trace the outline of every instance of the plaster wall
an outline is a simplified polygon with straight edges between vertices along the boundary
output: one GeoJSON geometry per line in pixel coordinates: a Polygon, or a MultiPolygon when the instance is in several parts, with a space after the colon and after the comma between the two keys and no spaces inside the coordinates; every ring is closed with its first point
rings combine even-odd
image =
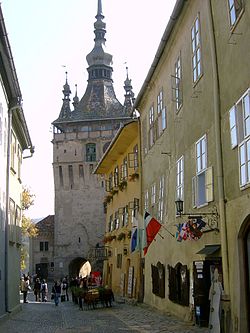
{"type": "MultiPolygon", "coordinates": [[[[169,232],[175,235],[176,231],[176,224],[186,221],[187,217],[176,217],[175,203],[176,197],[176,161],[184,155],[184,212],[190,212],[196,214],[208,211],[217,204],[218,199],[217,188],[217,181],[214,116],[213,99],[211,56],[208,32],[207,6],[201,1],[196,0],[186,3],[172,33],[138,108],[141,116],[142,124],[146,125],[146,132],[149,132],[149,108],[153,103],[156,114],[157,96],[162,88],[164,98],[163,102],[167,110],[167,127],[155,143],[142,158],[142,197],[151,187],[155,182],[157,196],[159,189],[159,178],[164,175],[165,183],[163,226],[160,231],[162,238],[158,235],[155,242],[152,242],[145,258],[145,294],[144,301],[160,309],[174,313],[187,320],[191,317],[190,308],[173,303],[168,298],[168,265],[174,266],[179,262],[188,266],[192,282],[192,269],[193,261],[206,258],[196,253],[207,244],[220,244],[220,234],[214,231],[205,234],[197,241],[186,241],[178,242],[169,232]],[[207,139],[207,167],[213,167],[213,202],[202,207],[194,209],[192,203],[192,179],[196,174],[196,158],[195,143],[205,134],[207,139]],[[191,28],[198,15],[200,21],[201,43],[201,58],[202,74],[199,80],[194,84],[192,82],[191,51],[191,28]],[[152,293],[151,264],[155,265],[159,261],[164,264],[166,276],[165,284],[166,296],[162,299],[152,293]],[[179,55],[181,56],[182,76],[182,88],[183,100],[182,106],[177,112],[172,93],[172,77],[174,73],[174,65],[179,55]]],[[[157,217],[157,205],[150,205],[150,213],[157,217]]],[[[146,146],[143,137],[148,138],[142,132],[142,146],[146,146]]],[[[220,220],[217,225],[220,229],[220,220]]]]}

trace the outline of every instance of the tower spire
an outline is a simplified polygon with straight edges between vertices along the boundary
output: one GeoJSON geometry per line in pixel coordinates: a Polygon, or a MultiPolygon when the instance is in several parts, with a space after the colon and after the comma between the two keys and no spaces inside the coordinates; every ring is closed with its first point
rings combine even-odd
{"type": "Polygon", "coordinates": [[[73,99],[73,103],[72,103],[74,107],[74,111],[79,103],[79,99],[77,95],[77,84],[75,84],[75,95],[73,99]]]}
{"type": "Polygon", "coordinates": [[[106,28],[106,23],[103,22],[104,16],[102,12],[102,4],[101,0],[98,0],[98,6],[97,10],[96,21],[94,25],[95,30],[94,31],[95,36],[94,40],[95,44],[93,49],[86,57],[89,67],[94,66],[97,71],[89,71],[89,79],[96,79],[103,78],[107,78],[111,81],[112,63],[112,57],[109,53],[105,52],[105,46],[106,38],[105,40],[106,28]],[[104,68],[107,71],[103,71],[104,68]]]}
{"type": "Polygon", "coordinates": [[[126,79],[124,82],[125,95],[124,96],[125,98],[124,103],[124,107],[127,113],[128,112],[130,114],[132,113],[133,105],[135,100],[133,91],[132,90],[133,88],[131,84],[131,79],[129,79],[128,71],[128,67],[126,65],[126,79]]]}
{"type": "Polygon", "coordinates": [[[70,87],[68,83],[68,73],[67,71],[65,72],[66,80],[65,85],[63,87],[63,91],[62,91],[64,96],[62,100],[63,100],[63,103],[59,117],[60,118],[66,118],[70,117],[71,113],[70,104],[70,96],[71,92],[70,87]]]}

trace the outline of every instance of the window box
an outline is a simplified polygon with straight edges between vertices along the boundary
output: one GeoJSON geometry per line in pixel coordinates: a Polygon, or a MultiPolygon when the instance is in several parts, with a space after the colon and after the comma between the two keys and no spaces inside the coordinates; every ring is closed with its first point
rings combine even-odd
{"type": "Polygon", "coordinates": [[[134,173],[129,176],[129,181],[134,181],[139,178],[139,174],[138,173],[134,173]]]}
{"type": "Polygon", "coordinates": [[[117,240],[119,240],[120,241],[125,239],[126,238],[126,234],[123,232],[122,232],[118,235],[117,240]]]}
{"type": "Polygon", "coordinates": [[[118,186],[119,190],[123,191],[127,186],[127,181],[126,180],[122,180],[119,184],[118,186]]]}

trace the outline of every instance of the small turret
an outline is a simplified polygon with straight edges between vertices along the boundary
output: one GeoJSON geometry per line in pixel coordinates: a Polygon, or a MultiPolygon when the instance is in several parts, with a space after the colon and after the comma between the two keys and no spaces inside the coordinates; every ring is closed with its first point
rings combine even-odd
{"type": "Polygon", "coordinates": [[[61,119],[70,118],[71,114],[70,103],[70,96],[71,92],[70,87],[68,83],[67,76],[67,74],[69,73],[65,72],[66,76],[66,82],[64,86],[63,87],[63,92],[62,90],[64,97],[62,100],[63,100],[63,104],[60,113],[59,118],[61,119]]]}
{"type": "Polygon", "coordinates": [[[126,67],[126,71],[127,75],[126,79],[124,82],[125,95],[124,96],[125,98],[124,103],[124,107],[126,111],[126,113],[131,114],[133,109],[133,105],[135,100],[134,94],[132,90],[133,88],[131,84],[131,79],[129,79],[128,74],[128,67],[126,67]]]}
{"type": "Polygon", "coordinates": [[[73,99],[73,103],[72,103],[74,107],[74,109],[75,111],[79,103],[79,99],[77,95],[77,84],[75,84],[75,88],[76,92],[75,90],[75,95],[73,99]]]}

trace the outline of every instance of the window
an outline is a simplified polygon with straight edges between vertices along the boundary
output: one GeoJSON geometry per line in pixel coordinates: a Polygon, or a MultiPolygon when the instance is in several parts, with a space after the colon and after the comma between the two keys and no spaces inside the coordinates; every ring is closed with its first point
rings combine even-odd
{"type": "Polygon", "coordinates": [[[114,228],[115,230],[119,229],[119,215],[117,210],[115,213],[114,228]]]}
{"type": "Polygon", "coordinates": [[[193,79],[193,83],[195,83],[200,77],[202,73],[201,72],[201,46],[200,41],[201,43],[200,34],[200,25],[199,18],[198,16],[195,20],[194,24],[191,29],[191,33],[192,53],[192,65],[193,79]]]}
{"type": "Polygon", "coordinates": [[[177,165],[176,190],[176,198],[179,199],[183,200],[184,198],[184,160],[183,156],[177,161],[177,165]]]}
{"type": "Polygon", "coordinates": [[[127,204],[124,208],[123,206],[123,209],[122,222],[123,220],[122,225],[124,226],[128,225],[128,206],[127,204]]]}
{"type": "Polygon", "coordinates": [[[181,265],[183,264],[179,263],[174,267],[168,266],[169,274],[169,299],[173,302],[181,305],[188,306],[189,306],[189,292],[190,288],[189,275],[189,270],[188,270],[186,265],[181,265]]]}
{"type": "Polygon", "coordinates": [[[243,8],[242,5],[242,0],[228,0],[229,8],[230,25],[232,26],[234,25],[236,21],[239,16],[239,15],[243,8]]]}
{"type": "Polygon", "coordinates": [[[156,202],[156,184],[153,184],[151,187],[151,206],[154,206],[156,202]]]}
{"type": "Polygon", "coordinates": [[[137,170],[139,165],[138,158],[138,145],[135,145],[133,148],[133,153],[129,153],[128,155],[129,161],[129,168],[131,168],[135,170],[137,170]]]}
{"type": "Polygon", "coordinates": [[[17,169],[18,175],[18,179],[21,179],[21,172],[22,156],[22,151],[20,145],[18,145],[18,156],[17,154],[18,160],[18,171],[17,169]]]}
{"type": "Polygon", "coordinates": [[[203,136],[196,144],[196,172],[197,174],[205,170],[206,169],[207,159],[207,155],[206,136],[203,136]]]}
{"type": "Polygon", "coordinates": [[[155,129],[154,120],[154,109],[153,105],[152,105],[149,110],[149,147],[150,149],[153,145],[155,141],[155,131],[154,127],[155,129]]]}
{"type": "Polygon", "coordinates": [[[46,242],[40,242],[40,250],[41,252],[46,251],[48,251],[49,250],[48,241],[44,241],[46,242]]]}
{"type": "Polygon", "coordinates": [[[195,143],[196,151],[196,176],[192,180],[192,199],[194,207],[198,207],[208,203],[209,202],[213,201],[213,172],[212,167],[207,168],[207,139],[205,135],[199,140],[195,143]]]}
{"type": "Polygon", "coordinates": [[[144,210],[147,211],[148,211],[149,205],[149,194],[148,190],[147,190],[144,196],[144,210]]]}
{"type": "Polygon", "coordinates": [[[160,179],[159,184],[159,193],[158,210],[158,218],[161,223],[162,223],[163,219],[163,215],[164,201],[164,177],[163,175],[160,179]]]}
{"type": "Polygon", "coordinates": [[[166,127],[166,110],[163,106],[163,91],[161,90],[157,97],[157,133],[158,137],[161,135],[163,131],[166,127]]]}
{"type": "Polygon", "coordinates": [[[231,137],[231,147],[234,148],[237,144],[237,136],[236,119],[236,107],[234,106],[229,112],[230,129],[231,137]]]}
{"type": "Polygon", "coordinates": [[[123,180],[127,180],[128,174],[128,163],[127,158],[126,156],[123,160],[123,164],[121,166],[121,181],[123,180]]]}
{"type": "Polygon", "coordinates": [[[240,186],[243,186],[250,183],[250,138],[249,136],[248,140],[244,140],[244,141],[239,147],[239,156],[240,162],[239,160],[240,172],[240,186]]]}
{"type": "Polygon", "coordinates": [[[20,207],[16,205],[16,223],[15,221],[16,226],[17,226],[21,227],[21,223],[22,225],[21,220],[21,209],[20,207]]]}
{"type": "Polygon", "coordinates": [[[250,153],[249,149],[250,131],[250,89],[248,89],[232,108],[229,112],[229,119],[231,139],[231,147],[233,150],[238,144],[239,150],[239,164],[240,182],[240,186],[243,187],[250,183],[250,170],[249,159],[250,153]]]}
{"type": "Polygon", "coordinates": [[[113,231],[113,215],[110,215],[108,228],[108,232],[109,232],[113,231]]]}
{"type": "Polygon", "coordinates": [[[63,187],[63,175],[62,166],[59,166],[59,176],[60,186],[63,187]]]}
{"type": "Polygon", "coordinates": [[[114,170],[114,187],[118,187],[119,183],[119,169],[117,165],[114,170]]]}
{"type": "Polygon", "coordinates": [[[11,134],[11,166],[12,170],[15,170],[15,160],[16,148],[17,142],[16,137],[13,131],[11,134]]]}
{"type": "Polygon", "coordinates": [[[94,143],[90,143],[86,144],[86,161],[89,162],[95,162],[96,160],[96,144],[94,143]]]}
{"type": "Polygon", "coordinates": [[[81,163],[79,166],[79,178],[82,178],[83,180],[84,176],[84,171],[83,166],[81,163]]]}
{"type": "Polygon", "coordinates": [[[172,84],[173,100],[175,103],[176,111],[178,111],[182,105],[182,99],[181,80],[181,58],[179,54],[175,63],[174,75],[172,79],[172,84]]]}
{"type": "Polygon", "coordinates": [[[68,167],[69,180],[69,184],[72,186],[74,184],[73,173],[73,167],[74,166],[70,165],[68,167]]]}
{"type": "Polygon", "coordinates": [[[122,268],[122,254],[117,254],[117,268],[122,268]]]}
{"type": "Polygon", "coordinates": [[[9,209],[10,219],[9,223],[10,225],[14,225],[15,223],[15,201],[10,198],[9,201],[9,209]]]}

